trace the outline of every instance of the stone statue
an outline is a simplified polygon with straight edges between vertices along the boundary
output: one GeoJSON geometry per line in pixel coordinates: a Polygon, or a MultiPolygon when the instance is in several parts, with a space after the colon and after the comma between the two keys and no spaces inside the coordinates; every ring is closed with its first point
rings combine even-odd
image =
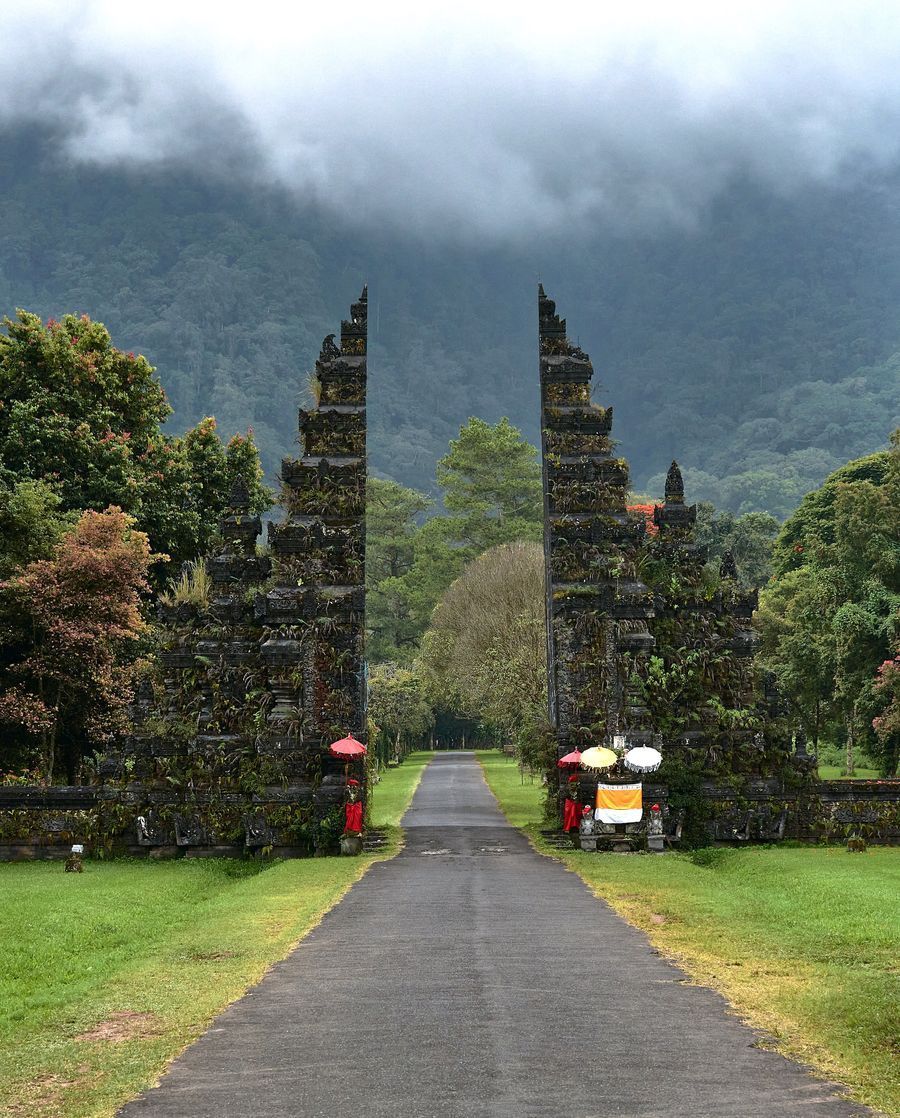
{"type": "Polygon", "coordinates": [[[650,853],[662,853],[664,849],[663,813],[659,804],[655,803],[651,805],[647,825],[647,848],[650,853]]]}
{"type": "Polygon", "coordinates": [[[738,580],[738,571],[734,555],[731,549],[726,549],[722,557],[719,570],[720,578],[738,580]]]}
{"type": "Polygon", "coordinates": [[[65,872],[83,873],[83,860],[84,846],[81,844],[76,844],[71,847],[71,851],[65,862],[65,872]]]}
{"type": "Polygon", "coordinates": [[[322,344],[320,356],[320,361],[329,361],[341,356],[341,351],[335,342],[335,334],[333,333],[326,336],[322,344]]]}

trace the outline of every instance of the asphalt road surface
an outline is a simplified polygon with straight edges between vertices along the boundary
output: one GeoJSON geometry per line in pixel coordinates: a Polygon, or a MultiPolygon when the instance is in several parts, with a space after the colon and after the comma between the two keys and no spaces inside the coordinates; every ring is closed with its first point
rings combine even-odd
{"type": "Polygon", "coordinates": [[[251,992],[220,1015],[205,1035],[176,1060],[160,1084],[119,1112],[125,1118],[490,1118],[848,1118],[872,1113],[843,1100],[800,1066],[755,1046],[756,1035],[728,1013],[725,1002],[712,991],[687,985],[683,974],[654,953],[643,934],[627,925],[560,864],[533,852],[525,838],[504,821],[471,754],[441,754],[429,765],[403,823],[407,846],[397,858],[375,865],[313,932],[251,992]]]}

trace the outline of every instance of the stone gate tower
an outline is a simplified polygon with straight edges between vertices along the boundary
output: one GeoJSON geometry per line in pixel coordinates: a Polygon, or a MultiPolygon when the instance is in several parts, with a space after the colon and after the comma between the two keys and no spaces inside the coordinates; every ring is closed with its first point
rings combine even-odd
{"type": "Polygon", "coordinates": [[[340,346],[328,335],[316,363],[314,383],[317,407],[298,413],[303,455],[298,459],[284,459],[281,473],[286,520],[269,528],[274,584],[265,597],[265,615],[272,633],[261,649],[268,668],[273,701],[268,717],[267,749],[321,755],[328,743],[349,733],[364,743],[366,732],[364,660],[367,328],[367,292],[365,288],[341,327],[340,346]]]}
{"type": "Polygon", "coordinates": [[[635,683],[636,661],[655,646],[645,622],[654,615],[652,593],[636,576],[636,564],[645,533],[644,520],[629,513],[626,504],[629,481],[627,461],[612,454],[612,410],[591,402],[592,365],[589,356],[567,339],[566,324],[540,286],[538,299],[540,359],[542,458],[545,516],[546,594],[550,715],[560,756],[572,749],[603,744],[617,734],[627,734],[631,746],[652,740],[648,716],[635,683]]]}

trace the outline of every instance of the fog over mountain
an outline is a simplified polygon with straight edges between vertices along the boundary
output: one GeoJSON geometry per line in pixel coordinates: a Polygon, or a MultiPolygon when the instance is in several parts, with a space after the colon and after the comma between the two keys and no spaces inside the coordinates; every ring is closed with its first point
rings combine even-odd
{"type": "Polygon", "coordinates": [[[900,148],[900,11],[884,3],[788,3],[476,4],[466,0],[438,12],[410,3],[307,5],[268,2],[120,4],[117,0],[31,0],[26,13],[9,4],[0,14],[0,121],[56,124],[66,157],[105,164],[179,162],[225,176],[284,185],[300,199],[326,206],[341,222],[390,225],[440,238],[525,241],[538,234],[578,234],[600,222],[639,228],[692,223],[736,175],[783,193],[826,181],[848,181],[896,162],[900,148]]]}
{"type": "Polygon", "coordinates": [[[118,345],[147,353],[173,401],[176,427],[214,411],[226,431],[254,426],[270,473],[293,447],[305,373],[364,280],[372,293],[370,445],[373,469],[426,489],[433,483],[433,462],[468,414],[510,418],[537,439],[536,283],[541,278],[597,366],[601,398],[616,405],[615,430],[639,488],[656,487],[673,454],[684,463],[690,492],[736,509],[767,508],[781,514],[845,458],[879,447],[900,420],[900,12],[870,4],[630,4],[625,11],[577,5],[479,7],[465,2],[438,16],[420,6],[345,4],[335,11],[277,4],[73,4],[35,1],[26,13],[0,6],[0,311],[86,312],[108,324],[118,345]]]}

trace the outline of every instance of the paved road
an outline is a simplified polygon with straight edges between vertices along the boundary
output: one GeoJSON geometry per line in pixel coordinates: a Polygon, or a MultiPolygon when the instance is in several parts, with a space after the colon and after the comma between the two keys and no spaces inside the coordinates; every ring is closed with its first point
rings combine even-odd
{"type": "Polygon", "coordinates": [[[562,865],[536,854],[521,835],[505,823],[471,754],[446,754],[430,764],[405,819],[407,846],[395,860],[374,866],[289,958],[276,966],[255,990],[223,1013],[204,1036],[176,1061],[160,1086],[124,1108],[121,1118],[432,1118],[798,1118],[848,1118],[870,1113],[837,1098],[796,1064],[754,1047],[754,1034],[727,1013],[724,1001],[708,990],[685,985],[683,974],[654,954],[643,934],[623,922],[562,865]]]}

